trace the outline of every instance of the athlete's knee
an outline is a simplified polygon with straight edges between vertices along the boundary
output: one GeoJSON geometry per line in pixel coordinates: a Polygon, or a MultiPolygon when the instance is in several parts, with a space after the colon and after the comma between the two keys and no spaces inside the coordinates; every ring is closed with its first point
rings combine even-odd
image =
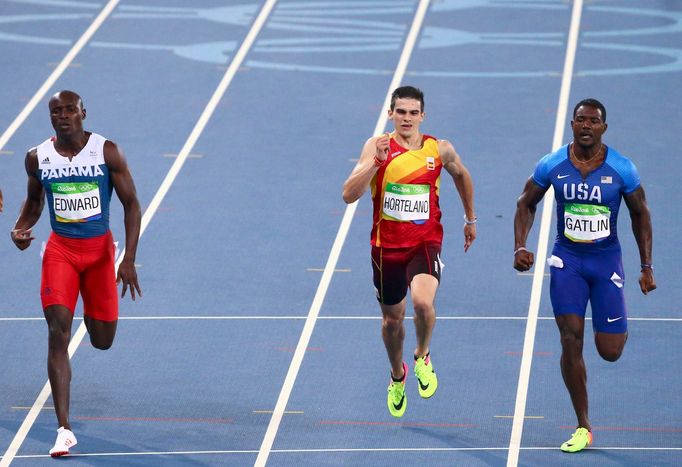
{"type": "Polygon", "coordinates": [[[598,352],[603,359],[610,362],[614,362],[618,360],[622,354],[622,349],[611,349],[613,348],[606,349],[598,348],[598,352]]]}
{"type": "Polygon", "coordinates": [[[84,320],[90,339],[91,345],[95,348],[102,350],[107,350],[112,346],[116,333],[117,325],[117,321],[105,321],[95,320],[86,315],[84,320]]]}
{"type": "Polygon", "coordinates": [[[555,317],[559,329],[561,344],[564,351],[572,349],[577,349],[582,351],[584,336],[584,320],[579,316],[571,314],[565,314],[555,317]]]}
{"type": "Polygon", "coordinates": [[[562,329],[560,334],[560,338],[562,349],[564,354],[580,354],[582,351],[584,338],[582,334],[573,330],[567,329],[562,329]]]}
{"type": "Polygon", "coordinates": [[[90,332],[90,341],[92,346],[97,349],[102,350],[107,350],[112,346],[114,339],[115,334],[112,332],[101,332],[101,329],[100,332],[90,332]]]}
{"type": "Polygon", "coordinates": [[[562,345],[571,345],[582,344],[584,338],[582,333],[577,330],[569,328],[562,328],[560,334],[560,336],[562,345]]]}
{"type": "Polygon", "coordinates": [[[49,344],[50,348],[55,349],[64,349],[68,348],[69,341],[71,336],[70,330],[64,330],[61,326],[50,324],[48,326],[49,344]]]}
{"type": "Polygon", "coordinates": [[[380,305],[383,318],[383,327],[401,327],[405,316],[405,298],[397,303],[388,305],[386,304],[382,304],[380,305]]]}
{"type": "Polygon", "coordinates": [[[113,343],[111,342],[107,343],[93,343],[92,345],[96,348],[100,350],[107,350],[111,347],[113,343]]]}
{"type": "Polygon", "coordinates": [[[627,338],[627,334],[621,335],[615,335],[597,334],[595,337],[595,342],[599,355],[605,360],[611,362],[617,361],[622,355],[627,338]]]}
{"type": "Polygon", "coordinates": [[[49,346],[52,348],[67,348],[71,337],[71,332],[70,328],[66,326],[61,322],[57,320],[49,320],[47,324],[48,324],[48,328],[49,346]]]}
{"type": "Polygon", "coordinates": [[[427,317],[431,316],[434,312],[434,308],[432,300],[415,297],[413,300],[413,305],[415,316],[423,317],[427,317]]]}
{"type": "Polygon", "coordinates": [[[109,349],[112,345],[114,340],[110,340],[96,339],[91,336],[91,337],[90,341],[92,346],[100,350],[105,350],[109,349]]]}
{"type": "Polygon", "coordinates": [[[382,324],[384,328],[391,329],[397,329],[401,328],[404,320],[402,316],[390,314],[384,314],[382,324]]]}

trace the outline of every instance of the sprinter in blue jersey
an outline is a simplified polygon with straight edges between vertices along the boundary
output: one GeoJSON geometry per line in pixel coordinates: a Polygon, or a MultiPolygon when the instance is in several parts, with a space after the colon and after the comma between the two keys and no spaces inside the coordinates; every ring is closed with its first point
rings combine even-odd
{"type": "Polygon", "coordinates": [[[93,347],[104,350],[112,345],[116,331],[118,316],[118,295],[116,283],[122,282],[122,297],[129,288],[132,299],[141,294],[134,263],[141,223],[141,212],[133,180],[124,157],[116,144],[97,134],[84,131],[83,127],[86,111],[79,95],[71,91],[60,91],[49,100],[50,119],[56,135],[28,151],[24,165],[28,176],[27,196],[10,237],[21,251],[29,247],[33,239],[32,228],[39,219],[47,198],[52,231],[43,256],[41,283],[41,302],[48,329],[48,374],[59,427],[55,446],[48,452],[54,457],[66,455],[77,442],[69,421],[70,384],[71,374],[68,351],[74,311],[79,293],[83,299],[84,319],[93,347]],[[125,253],[116,276],[113,239],[109,227],[109,205],[114,189],[123,206],[125,229],[125,253]]]}
{"type": "Polygon", "coordinates": [[[620,357],[627,339],[627,318],[623,292],[624,276],[617,230],[618,211],[623,198],[629,211],[641,262],[640,289],[645,295],[656,288],[652,263],[652,226],[644,192],[634,163],[602,143],[602,136],[607,129],[605,107],[596,99],[584,99],[575,106],[571,123],[573,142],[541,158],[518,200],[514,223],[514,269],[525,272],[534,265],[534,254],[526,249],[526,240],[533,223],[537,205],[551,185],[557,205],[557,236],[549,263],[551,276],[550,295],[556,322],[559,328],[562,348],[561,372],[577,417],[578,425],[571,438],[560,446],[563,452],[577,452],[592,444],[592,434],[588,414],[588,401],[585,364],[582,356],[585,314],[588,300],[591,304],[593,329],[596,347],[601,357],[613,363],[620,357]]]}

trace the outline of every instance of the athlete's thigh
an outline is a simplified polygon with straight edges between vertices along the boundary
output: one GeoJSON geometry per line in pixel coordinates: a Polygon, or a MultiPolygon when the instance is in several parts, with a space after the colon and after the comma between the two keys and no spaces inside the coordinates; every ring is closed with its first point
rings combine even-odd
{"type": "Polygon", "coordinates": [[[436,293],[439,285],[443,265],[440,259],[440,254],[441,248],[440,244],[424,244],[415,248],[413,255],[408,264],[407,269],[407,275],[410,287],[412,302],[415,307],[420,306],[432,306],[435,300],[436,293]]]}
{"type": "Polygon", "coordinates": [[[627,314],[624,293],[624,271],[620,252],[605,252],[591,257],[585,262],[590,275],[591,290],[590,299],[592,314],[593,329],[597,332],[613,334],[621,334],[627,332],[627,314]]]}
{"type": "Polygon", "coordinates": [[[555,317],[556,316],[567,314],[575,314],[583,318],[585,317],[586,309],[590,294],[590,288],[588,282],[581,272],[581,258],[567,251],[555,248],[549,260],[550,266],[550,297],[555,317]]]}
{"type": "Polygon", "coordinates": [[[94,320],[109,322],[116,321],[118,317],[118,292],[116,283],[114,257],[114,246],[110,234],[100,241],[88,253],[88,266],[81,274],[81,291],[84,307],[84,314],[94,320]]]}
{"type": "Polygon", "coordinates": [[[407,265],[410,258],[410,250],[405,248],[393,249],[372,246],[371,254],[372,258],[373,280],[376,291],[377,300],[384,305],[394,305],[399,303],[406,297],[408,285],[407,274],[407,265]]]}
{"type": "MultiPolygon", "coordinates": [[[[421,275],[433,276],[439,284],[443,265],[440,259],[441,245],[437,244],[422,244],[415,248],[407,266],[407,277],[408,281],[412,286],[414,277],[421,275]]],[[[431,281],[426,282],[431,284],[431,281]]]]}
{"type": "Polygon", "coordinates": [[[421,273],[414,276],[410,284],[410,287],[412,303],[416,305],[421,304],[429,306],[433,305],[439,284],[438,280],[433,276],[426,273],[421,273]]]}
{"type": "Polygon", "coordinates": [[[53,233],[48,240],[42,261],[41,285],[40,294],[43,311],[49,306],[60,305],[65,307],[73,314],[77,303],[79,288],[79,273],[76,266],[77,255],[61,243],[58,236],[53,233]]]}

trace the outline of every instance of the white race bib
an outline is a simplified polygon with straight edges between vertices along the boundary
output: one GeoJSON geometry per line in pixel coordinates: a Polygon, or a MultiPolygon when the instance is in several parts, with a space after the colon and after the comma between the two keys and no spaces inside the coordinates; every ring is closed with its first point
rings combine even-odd
{"type": "Polygon", "coordinates": [[[598,205],[576,204],[566,204],[564,208],[564,236],[575,242],[590,243],[600,241],[610,236],[610,217],[611,213],[609,207],[598,205]]]}
{"type": "Polygon", "coordinates": [[[400,184],[387,183],[383,201],[383,217],[387,219],[401,221],[425,221],[429,219],[430,215],[430,185],[400,184]]]}
{"type": "Polygon", "coordinates": [[[63,222],[67,223],[76,222],[87,222],[101,217],[101,206],[99,189],[97,182],[75,182],[71,183],[51,183],[52,188],[55,217],[58,222],[63,222]]]}

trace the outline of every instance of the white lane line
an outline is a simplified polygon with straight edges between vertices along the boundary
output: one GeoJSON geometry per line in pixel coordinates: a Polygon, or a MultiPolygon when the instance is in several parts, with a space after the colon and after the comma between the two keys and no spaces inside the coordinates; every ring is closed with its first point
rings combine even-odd
{"type": "MultiPolygon", "coordinates": [[[[120,0],[110,0],[49,76],[14,120],[0,137],[0,149],[1,151],[10,139],[44,97],[56,81],[71,64],[73,60],[104,22],[118,4],[120,0]]],[[[12,461],[51,392],[49,380],[43,387],[32,407],[0,461],[0,467],[7,467],[12,461]]],[[[70,359],[83,337],[85,329],[82,324],[75,333],[68,349],[70,359]]]]}
{"type": "MultiPolygon", "coordinates": [[[[554,194],[551,186],[544,197],[535,266],[524,341],[523,351],[518,382],[513,422],[509,445],[507,467],[517,467],[518,459],[522,436],[527,397],[537,324],[548,246],[554,194]]],[[[555,150],[562,145],[563,140],[576,52],[579,34],[583,0],[575,0],[573,5],[559,99],[555,123],[552,150],[555,150]]]]}
{"type": "MultiPolygon", "coordinates": [[[[290,449],[273,449],[271,453],[284,454],[309,454],[322,453],[393,452],[456,452],[489,451],[505,451],[508,447],[462,447],[444,448],[432,447],[434,448],[336,448],[290,449]]],[[[205,455],[236,454],[253,454],[259,452],[255,450],[205,450],[203,451],[165,451],[133,452],[87,453],[73,453],[68,457],[117,457],[134,456],[205,455]]],[[[600,447],[598,451],[650,451],[655,452],[670,451],[674,452],[682,451],[682,447],[600,447]]],[[[536,447],[522,447],[524,451],[555,451],[557,446],[538,446],[536,447]]],[[[37,459],[42,458],[49,459],[50,455],[17,455],[16,459],[37,459]]]]}
{"type": "MultiPolygon", "coordinates": [[[[5,467],[10,465],[37,417],[40,413],[47,399],[51,393],[49,379],[44,385],[36,400],[30,409],[23,422],[13,439],[11,443],[0,460],[0,467],[5,467]]],[[[73,356],[84,336],[86,329],[84,324],[80,324],[68,347],[69,359],[73,356]]]]}
{"type": "MultiPolygon", "coordinates": [[[[256,18],[243,42],[234,57],[218,86],[198,120],[179,154],[142,217],[140,236],[141,237],[168,191],[220,101],[272,10],[277,0],[267,0],[256,18]]],[[[9,447],[0,461],[0,467],[5,467],[9,465],[23,442],[36,418],[51,392],[48,380],[43,388],[9,447]]],[[[86,333],[85,325],[82,321],[69,345],[69,357],[71,358],[78,347],[86,333]]],[[[123,248],[116,263],[116,269],[120,264],[125,252],[123,248]]],[[[117,1],[112,0],[111,4],[115,5],[117,1]]]]}
{"type": "Polygon", "coordinates": [[[189,155],[231,82],[274,7],[278,0],[267,0],[259,13],[247,35],[231,62],[226,72],[191,133],[178,155],[144,215],[142,222],[143,230],[157,210],[159,206],[189,155]]]}
{"type": "MultiPolygon", "coordinates": [[[[1,151],[10,139],[34,109],[41,102],[45,95],[72,62],[76,56],[99,28],[118,4],[120,0],[110,0],[80,38],[69,51],[23,109],[2,135],[0,135],[0,149],[1,151]]],[[[0,466],[4,465],[0,463],[0,466]]]]}
{"type": "MultiPolygon", "coordinates": [[[[280,393],[254,465],[258,467],[264,467],[266,463],[279,427],[315,325],[325,296],[354,215],[358,201],[347,206],[331,250],[302,332],[280,393]]],[[[384,131],[386,124],[386,111],[390,104],[390,99],[393,89],[399,86],[403,78],[429,5],[429,0],[421,0],[416,10],[415,16],[408,34],[394,74],[383,103],[373,134],[380,135],[384,131]]]]}

